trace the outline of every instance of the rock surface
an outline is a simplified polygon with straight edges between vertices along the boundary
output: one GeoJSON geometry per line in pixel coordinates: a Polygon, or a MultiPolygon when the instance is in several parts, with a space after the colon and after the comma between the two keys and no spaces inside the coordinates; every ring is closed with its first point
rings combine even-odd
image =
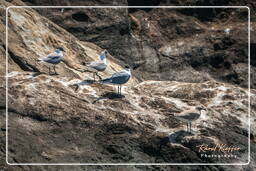
{"type": "MultiPolygon", "coordinates": [[[[11,72],[8,77],[9,81],[8,110],[9,130],[9,162],[51,162],[114,162],[140,162],[144,163],[151,162],[163,163],[198,162],[247,162],[248,124],[247,106],[248,102],[248,93],[246,89],[227,84],[211,81],[200,83],[185,83],[170,81],[146,81],[134,86],[125,88],[124,98],[120,98],[113,94],[113,86],[102,86],[101,84],[83,85],[76,93],[72,88],[73,83],[79,80],[68,77],[56,77],[41,75],[34,78],[31,73],[11,72]],[[237,159],[212,159],[200,157],[197,146],[205,143],[210,144],[227,144],[240,147],[241,151],[237,152],[237,159]],[[205,105],[209,111],[203,113],[201,118],[193,124],[193,134],[186,134],[186,126],[172,116],[192,106],[205,105]]],[[[252,119],[255,119],[255,92],[252,91],[252,119]]],[[[252,124],[251,141],[255,142],[255,125],[252,124]]],[[[256,148],[253,142],[252,151],[256,148]]],[[[0,85],[2,91],[5,85],[0,85]]]]}
{"type": "MultiPolygon", "coordinates": [[[[40,57],[45,56],[54,51],[54,49],[58,47],[62,47],[66,50],[64,62],[58,65],[56,71],[62,75],[64,75],[82,79],[88,78],[88,73],[84,74],[81,71],[90,69],[83,66],[84,63],[92,61],[97,60],[99,55],[102,50],[101,48],[91,43],[87,42],[82,42],[72,35],[63,29],[59,27],[45,18],[41,16],[32,9],[26,9],[10,8],[9,11],[9,24],[8,49],[11,60],[18,64],[19,68],[25,71],[40,72],[48,73],[48,69],[45,64],[38,63],[36,60],[40,57]],[[23,46],[17,46],[17,43],[21,45],[23,46]]],[[[102,77],[105,77],[110,74],[122,70],[122,67],[114,62],[115,60],[110,55],[107,60],[109,66],[106,71],[107,72],[102,73],[102,77]]],[[[136,82],[133,78],[131,82],[136,82]]]]}
{"type": "MultiPolygon", "coordinates": [[[[247,8],[239,9],[137,9],[95,9],[69,9],[64,9],[60,16],[60,9],[47,10],[41,9],[37,9],[40,13],[53,21],[83,41],[89,41],[107,49],[117,58],[131,65],[140,79],[171,80],[190,82],[200,82],[200,80],[211,80],[212,78],[244,87],[248,86],[248,20],[247,8]]],[[[251,47],[252,51],[251,56],[251,69],[255,72],[255,53],[253,53],[255,46],[255,10],[256,4],[253,0],[243,1],[204,1],[206,0],[182,2],[174,0],[175,1],[150,0],[146,3],[141,1],[128,0],[119,2],[115,1],[106,2],[102,5],[192,5],[248,5],[251,9],[251,28],[251,36],[251,47]]],[[[70,0],[58,1],[41,1],[37,0],[27,1],[23,1],[33,5],[42,5],[47,2],[50,5],[96,5],[101,2],[95,0],[74,2],[70,0]]],[[[252,79],[251,86],[256,87],[256,79],[252,79]]]]}
{"type": "MultiPolygon", "coordinates": [[[[238,144],[243,150],[243,155],[239,156],[238,161],[244,160],[247,147],[247,119],[246,115],[247,109],[247,90],[219,82],[191,83],[148,81],[143,82],[134,87],[126,87],[125,92],[125,98],[121,99],[116,97],[111,86],[106,87],[99,84],[82,86],[76,93],[72,88],[73,83],[79,80],[68,77],[54,77],[42,75],[35,77],[30,73],[11,72],[8,77],[9,81],[9,135],[10,161],[24,162],[28,159],[34,159],[30,162],[65,162],[81,160],[81,162],[133,162],[178,162],[191,160],[201,162],[215,162],[199,159],[196,149],[189,149],[201,143],[219,143],[238,144]],[[186,128],[184,124],[179,123],[172,115],[192,106],[204,104],[210,110],[194,124],[195,135],[189,135],[184,132],[186,128]],[[186,152],[193,154],[179,158],[169,158],[175,154],[186,152]],[[166,138],[171,140],[166,142],[166,138]],[[27,143],[28,138],[31,143],[27,143]],[[232,125],[229,123],[237,123],[232,125]]],[[[255,118],[254,111],[251,118],[255,118]]],[[[256,105],[252,103],[253,110],[256,105]]],[[[3,84],[0,89],[5,89],[3,84]]],[[[252,131],[252,137],[256,134],[252,131]]],[[[255,95],[251,99],[254,101],[255,95]]]]}
{"type": "MultiPolygon", "coordinates": [[[[82,64],[86,62],[96,60],[102,49],[107,48],[113,56],[109,56],[109,68],[100,75],[106,77],[122,69],[123,63],[120,59],[133,65],[133,57],[119,55],[131,50],[121,48],[123,42],[114,42],[120,45],[118,54],[112,49],[107,47],[113,42],[98,43],[91,38],[86,41],[77,35],[73,36],[66,27],[66,23],[61,27],[41,15],[48,16],[42,12],[29,9],[10,9],[9,22],[8,95],[8,159],[9,163],[30,162],[56,163],[65,162],[143,163],[150,163],[229,162],[247,162],[248,146],[248,97],[249,93],[246,87],[247,69],[246,62],[246,38],[241,37],[246,35],[246,25],[243,19],[231,23],[232,29],[228,36],[221,24],[213,28],[214,22],[208,24],[193,13],[192,17],[182,11],[177,12],[161,10],[120,10],[118,16],[114,16],[113,11],[107,9],[105,13],[111,13],[110,17],[101,16],[106,20],[99,31],[98,11],[89,11],[90,16],[95,15],[96,22],[90,26],[98,31],[88,35],[97,37],[99,33],[106,34],[111,31],[105,28],[104,24],[112,24],[112,30],[118,30],[122,26],[127,28],[127,22],[133,22],[132,31],[127,34],[124,30],[123,38],[128,41],[132,40],[135,42],[128,45],[138,51],[138,39],[147,39],[146,43],[142,45],[146,58],[141,57],[141,52],[134,56],[137,69],[133,73],[134,77],[123,87],[123,96],[117,96],[115,86],[96,83],[83,85],[77,88],[73,85],[83,80],[92,80],[92,73],[82,64]],[[213,145],[218,144],[225,144],[241,148],[236,154],[238,158],[206,158],[201,156],[198,146],[203,144],[213,145]],[[36,59],[49,53],[60,45],[66,49],[65,61],[56,67],[59,75],[52,76],[47,74],[47,68],[43,65],[38,63],[36,59]],[[184,110],[201,105],[205,106],[208,110],[203,112],[202,116],[192,124],[193,134],[187,134],[186,129],[186,123],[182,123],[173,116],[184,110]],[[178,33],[172,34],[163,28],[167,23],[172,23],[180,27],[182,36],[178,38],[178,33]],[[152,14],[152,26],[148,32],[139,30],[146,28],[147,21],[142,22],[142,16],[146,18],[152,14]],[[239,76],[231,77],[229,81],[225,76],[234,72],[239,76]],[[195,21],[201,26],[192,25],[195,21]],[[161,37],[167,40],[156,40],[161,37]],[[209,33],[215,34],[209,38],[209,33]],[[230,60],[230,54],[235,54],[230,60]],[[167,14],[172,17],[166,19],[167,14]],[[173,66],[173,70],[166,69],[173,66]],[[190,25],[189,32],[185,33],[190,25]],[[239,31],[242,35],[236,36],[239,31]],[[223,54],[228,55],[222,59],[223,54]],[[116,26],[118,20],[120,25],[116,26]],[[162,56],[156,59],[158,55],[162,56]]],[[[197,166],[193,167],[171,166],[128,166],[124,168],[112,167],[112,169],[140,170],[249,170],[255,169],[256,151],[255,141],[256,99],[256,91],[252,88],[251,95],[251,150],[251,166],[197,166]]],[[[0,143],[4,145],[6,132],[5,125],[5,94],[6,90],[5,77],[0,77],[0,143]]],[[[1,62],[0,73],[4,76],[5,70],[5,23],[4,10],[0,10],[1,15],[0,32],[0,58],[1,62]]],[[[49,167],[17,166],[13,167],[5,165],[1,159],[0,170],[58,170],[57,166],[49,167]]],[[[102,170],[111,169],[107,166],[96,166],[86,169],[91,170],[102,170]]],[[[69,166],[60,168],[64,170],[82,170],[86,168],[69,166]]],[[[67,23],[69,17],[74,10],[64,11],[64,18],[67,23]]],[[[5,147],[0,145],[0,158],[5,159],[5,147]]],[[[25,5],[20,1],[10,1],[16,5],[25,5]]],[[[12,4],[5,1],[0,0],[1,4],[7,6],[12,4]]],[[[29,1],[34,5],[40,1],[29,1]]],[[[59,19],[55,14],[51,20],[59,19]]],[[[252,60],[252,71],[254,71],[254,60],[252,60]]],[[[121,39],[118,34],[115,40],[121,39]]],[[[87,3],[93,5],[94,0],[87,3]]],[[[238,11],[234,16],[242,14],[238,11]]],[[[213,21],[215,17],[206,19],[213,21]]],[[[134,3],[130,0],[128,4],[134,3]]],[[[87,27],[85,23],[82,27],[87,27]]]]}

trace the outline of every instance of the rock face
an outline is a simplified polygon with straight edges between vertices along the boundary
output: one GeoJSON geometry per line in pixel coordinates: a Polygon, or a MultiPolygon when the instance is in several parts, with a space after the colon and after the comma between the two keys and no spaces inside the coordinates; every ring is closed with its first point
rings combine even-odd
{"type": "MultiPolygon", "coordinates": [[[[9,11],[9,37],[8,35],[9,44],[8,49],[11,60],[18,64],[19,68],[25,71],[42,72],[48,72],[48,68],[43,64],[37,62],[36,60],[40,57],[45,56],[52,52],[55,48],[62,47],[66,50],[64,62],[57,66],[57,70],[60,74],[74,77],[82,79],[86,78],[86,74],[83,74],[82,70],[89,70],[83,64],[91,61],[98,60],[99,55],[102,50],[101,48],[93,44],[86,42],[82,42],[66,31],[38,14],[34,11],[30,9],[19,9],[11,8],[9,11]],[[22,44],[24,46],[17,46],[17,40],[18,44],[22,44]]],[[[113,58],[109,55],[107,61],[109,66],[106,72],[103,73],[103,77],[115,72],[122,70],[122,67],[115,63],[113,58]]]]}
{"type": "MultiPolygon", "coordinates": [[[[50,9],[49,14],[55,14],[51,20],[60,20],[57,15],[64,21],[62,28],[40,14],[47,15],[43,10],[21,9],[11,8],[8,16],[9,22],[8,72],[6,76],[8,81],[8,162],[15,163],[115,163],[218,163],[248,162],[248,99],[249,91],[245,88],[247,79],[246,68],[246,37],[246,25],[243,19],[243,11],[238,11],[233,15],[242,17],[226,27],[212,23],[206,24],[208,20],[213,21],[217,18],[213,16],[204,20],[197,18],[195,12],[191,17],[185,11],[161,10],[115,10],[105,9],[101,17],[104,21],[101,26],[99,20],[99,11],[95,10],[81,11],[70,9],[62,11],[50,9]],[[93,74],[83,64],[87,62],[97,60],[99,53],[105,48],[110,51],[107,70],[99,74],[104,78],[109,76],[115,72],[122,70],[124,60],[137,68],[129,82],[122,87],[123,96],[116,95],[116,86],[90,82],[93,74]],[[36,59],[49,53],[60,46],[66,50],[64,62],[56,66],[59,75],[49,75],[46,65],[38,63],[36,59]],[[203,106],[208,109],[202,113],[200,118],[192,123],[192,134],[186,133],[186,124],[175,118],[181,112],[196,106],[203,106]],[[213,147],[219,144],[223,144],[227,147],[239,147],[238,151],[231,152],[237,157],[227,157],[219,158],[202,156],[202,154],[225,154],[221,152],[201,152],[199,146],[206,145],[213,147]],[[79,30],[73,32],[66,27],[78,25],[82,22],[81,31],[86,27],[91,28],[88,40],[83,38],[79,30]],[[134,42],[127,44],[128,49],[122,48],[123,39],[134,42]],[[121,54],[138,52],[138,56],[117,55],[118,50],[121,54]],[[113,50],[109,45],[115,41],[115,45],[120,44],[119,49],[113,50]],[[117,32],[108,35],[112,38],[104,42],[106,34],[114,30],[117,32]],[[175,25],[173,30],[164,29],[168,23],[175,25]],[[87,80],[86,84],[76,87],[81,80],[87,80]],[[71,14],[76,20],[76,24],[68,19],[71,14]],[[126,32],[130,22],[132,31],[126,32]],[[226,76],[233,72],[240,76],[226,76]],[[111,30],[107,25],[112,22],[111,30]],[[239,31],[242,35],[236,36],[239,31]],[[140,56],[143,52],[144,57],[140,56]]],[[[196,166],[192,168],[186,167],[161,167],[162,170],[241,170],[245,169],[254,170],[256,156],[255,141],[256,129],[253,123],[250,131],[251,155],[251,166],[196,166]]],[[[6,90],[5,77],[0,77],[0,143],[4,145],[6,132],[5,123],[5,94],[6,90]]],[[[5,21],[4,10],[0,10],[1,15],[0,32],[0,60],[5,62],[5,21]]],[[[251,95],[251,121],[254,123],[256,118],[256,91],[252,88],[251,95]]],[[[1,161],[0,170],[35,170],[28,166],[14,168],[7,166],[1,161]]],[[[160,170],[158,166],[139,167],[131,166],[126,170],[160,170]]],[[[25,5],[20,1],[0,1],[3,6],[16,5],[25,5]]],[[[1,159],[5,158],[5,148],[1,145],[0,150],[1,159]]],[[[37,167],[36,170],[46,170],[58,168],[37,167]]],[[[6,68],[1,64],[0,72],[3,76],[6,68]]],[[[83,170],[83,167],[76,167],[65,170],[83,170]]],[[[108,166],[92,168],[107,170],[108,166]]],[[[42,1],[29,1],[34,5],[42,1]]],[[[127,4],[136,3],[129,0],[127,4]]],[[[94,0],[87,3],[92,5],[94,0]]]]}
{"type": "MultiPolygon", "coordinates": [[[[39,12],[70,32],[81,40],[93,42],[102,47],[106,48],[117,58],[133,66],[136,74],[142,79],[167,80],[171,80],[191,82],[198,82],[201,80],[207,80],[216,79],[244,87],[248,87],[248,16],[248,12],[246,8],[240,9],[210,9],[129,9],[128,11],[125,9],[66,9],[60,16],[59,9],[47,10],[40,9],[39,12]]],[[[220,2],[216,1],[198,1],[188,2],[152,0],[146,2],[130,0],[117,2],[115,1],[104,4],[105,5],[191,5],[248,5],[251,9],[252,21],[255,21],[255,1],[250,1],[246,3],[238,1],[231,2],[227,1],[220,2]]],[[[47,2],[50,5],[96,5],[100,2],[93,0],[76,2],[68,0],[60,1],[44,1],[23,1],[32,5],[42,5],[47,2]]],[[[252,51],[251,55],[252,60],[251,65],[252,71],[255,71],[255,53],[253,53],[255,46],[255,29],[252,29],[251,47],[252,51]]],[[[256,85],[255,81],[256,79],[252,79],[251,85],[254,89],[256,85]]],[[[255,28],[255,23],[253,22],[251,27],[255,28]]]]}
{"type": "MultiPolygon", "coordinates": [[[[125,98],[118,98],[114,93],[113,86],[104,86],[100,84],[86,85],[82,87],[76,92],[72,89],[73,82],[79,81],[68,77],[54,77],[42,75],[34,77],[29,73],[19,73],[11,72],[9,76],[9,98],[8,102],[9,118],[9,161],[28,162],[115,162],[164,162],[168,163],[183,162],[247,162],[248,118],[247,112],[248,98],[247,90],[230,85],[216,82],[192,83],[185,83],[166,81],[146,81],[132,87],[127,87],[124,92],[125,98]],[[197,146],[205,143],[210,144],[227,144],[240,147],[241,151],[237,153],[238,158],[229,160],[205,159],[200,157],[197,146]],[[202,113],[200,119],[194,122],[192,135],[185,133],[186,126],[172,116],[190,107],[202,105],[207,107],[208,111],[202,113]],[[185,156],[179,155],[183,153],[189,154],[185,156]],[[169,137],[169,141],[164,140],[169,137]]],[[[251,97],[255,100],[255,94],[251,97]]]]}

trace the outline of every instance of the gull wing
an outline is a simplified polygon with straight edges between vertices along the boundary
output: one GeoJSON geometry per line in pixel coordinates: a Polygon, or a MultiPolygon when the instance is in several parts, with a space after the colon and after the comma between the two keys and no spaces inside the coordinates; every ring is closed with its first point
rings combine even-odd
{"type": "Polygon", "coordinates": [[[115,78],[124,76],[128,75],[130,75],[123,71],[120,72],[114,73],[111,77],[111,78],[115,78]]]}
{"type": "Polygon", "coordinates": [[[127,82],[129,80],[130,76],[129,74],[123,71],[119,72],[118,72],[112,75],[112,76],[108,78],[103,80],[103,83],[107,83],[118,84],[123,84],[127,82]]]}
{"type": "Polygon", "coordinates": [[[92,62],[87,65],[87,66],[97,70],[98,71],[104,71],[105,70],[107,66],[104,62],[98,61],[94,62],[92,62]]]}
{"type": "Polygon", "coordinates": [[[52,53],[47,55],[47,56],[39,58],[39,60],[48,61],[48,60],[57,59],[61,57],[58,53],[54,52],[52,53]]]}
{"type": "Polygon", "coordinates": [[[197,113],[191,113],[193,112],[185,114],[184,115],[176,116],[177,119],[184,121],[192,121],[197,119],[201,116],[197,113]]]}

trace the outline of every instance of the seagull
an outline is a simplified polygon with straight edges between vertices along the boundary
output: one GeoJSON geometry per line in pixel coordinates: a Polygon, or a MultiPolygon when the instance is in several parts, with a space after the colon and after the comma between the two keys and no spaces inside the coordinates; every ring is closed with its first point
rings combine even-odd
{"type": "MultiPolygon", "coordinates": [[[[61,48],[57,48],[54,52],[50,54],[45,57],[42,57],[37,60],[38,61],[51,64],[53,65],[53,68],[55,72],[56,75],[57,73],[55,69],[56,64],[59,64],[63,58],[64,57],[63,52],[65,52],[65,50],[64,49],[60,47],[61,48]]],[[[49,68],[49,74],[50,72],[50,66],[49,68]]]]}
{"type": "Polygon", "coordinates": [[[123,71],[115,73],[110,77],[102,80],[101,83],[106,84],[114,84],[118,85],[118,94],[121,95],[121,88],[122,84],[123,84],[127,83],[131,76],[131,71],[129,67],[130,66],[125,66],[125,69],[123,71]]]}
{"type": "Polygon", "coordinates": [[[87,63],[86,66],[95,70],[97,71],[93,73],[94,80],[95,82],[95,75],[96,75],[101,78],[98,74],[98,72],[100,72],[104,71],[107,67],[107,63],[106,58],[108,53],[107,50],[103,50],[105,51],[102,51],[99,57],[99,60],[94,62],[87,63]]]}
{"type": "Polygon", "coordinates": [[[179,120],[187,123],[187,132],[189,132],[191,133],[191,123],[196,120],[201,116],[201,112],[202,110],[206,110],[207,109],[201,106],[197,106],[199,107],[195,107],[195,109],[193,109],[187,110],[182,112],[177,115],[175,115],[175,118],[179,120]],[[189,130],[189,125],[190,127],[190,131],[189,130]]]}
{"type": "Polygon", "coordinates": [[[227,28],[223,31],[227,34],[229,34],[231,29],[229,28],[227,28]]]}

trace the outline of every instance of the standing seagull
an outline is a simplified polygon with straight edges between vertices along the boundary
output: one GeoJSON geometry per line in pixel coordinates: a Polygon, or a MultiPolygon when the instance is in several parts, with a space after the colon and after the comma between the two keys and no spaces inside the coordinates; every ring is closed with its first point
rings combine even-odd
{"type": "MultiPolygon", "coordinates": [[[[63,58],[64,57],[63,52],[65,52],[65,50],[64,49],[60,47],[61,48],[57,48],[54,52],[50,54],[45,57],[42,57],[37,60],[38,61],[48,63],[53,65],[53,68],[56,75],[57,73],[55,69],[56,64],[59,64],[63,58]]],[[[51,71],[49,66],[49,68],[49,74],[51,71]]]]}
{"type": "Polygon", "coordinates": [[[177,119],[187,123],[187,132],[189,132],[191,133],[191,125],[192,121],[194,121],[198,119],[201,115],[201,111],[204,110],[206,110],[206,108],[199,106],[197,107],[194,108],[196,109],[192,109],[184,111],[175,116],[176,119],[177,117],[177,119]],[[190,127],[190,131],[189,130],[189,125],[190,127]]]}
{"type": "Polygon", "coordinates": [[[116,73],[112,75],[112,76],[101,81],[104,84],[114,84],[118,85],[118,94],[121,95],[121,88],[122,84],[123,84],[127,83],[131,76],[131,71],[129,67],[127,66],[125,66],[125,69],[123,71],[119,72],[116,73]]]}
{"type": "Polygon", "coordinates": [[[95,75],[96,75],[101,78],[98,74],[98,72],[100,72],[104,71],[107,67],[107,63],[106,58],[108,53],[107,50],[103,50],[105,51],[102,51],[100,57],[99,55],[99,60],[97,61],[86,64],[86,66],[91,68],[97,71],[93,73],[94,80],[95,82],[95,75]]]}

